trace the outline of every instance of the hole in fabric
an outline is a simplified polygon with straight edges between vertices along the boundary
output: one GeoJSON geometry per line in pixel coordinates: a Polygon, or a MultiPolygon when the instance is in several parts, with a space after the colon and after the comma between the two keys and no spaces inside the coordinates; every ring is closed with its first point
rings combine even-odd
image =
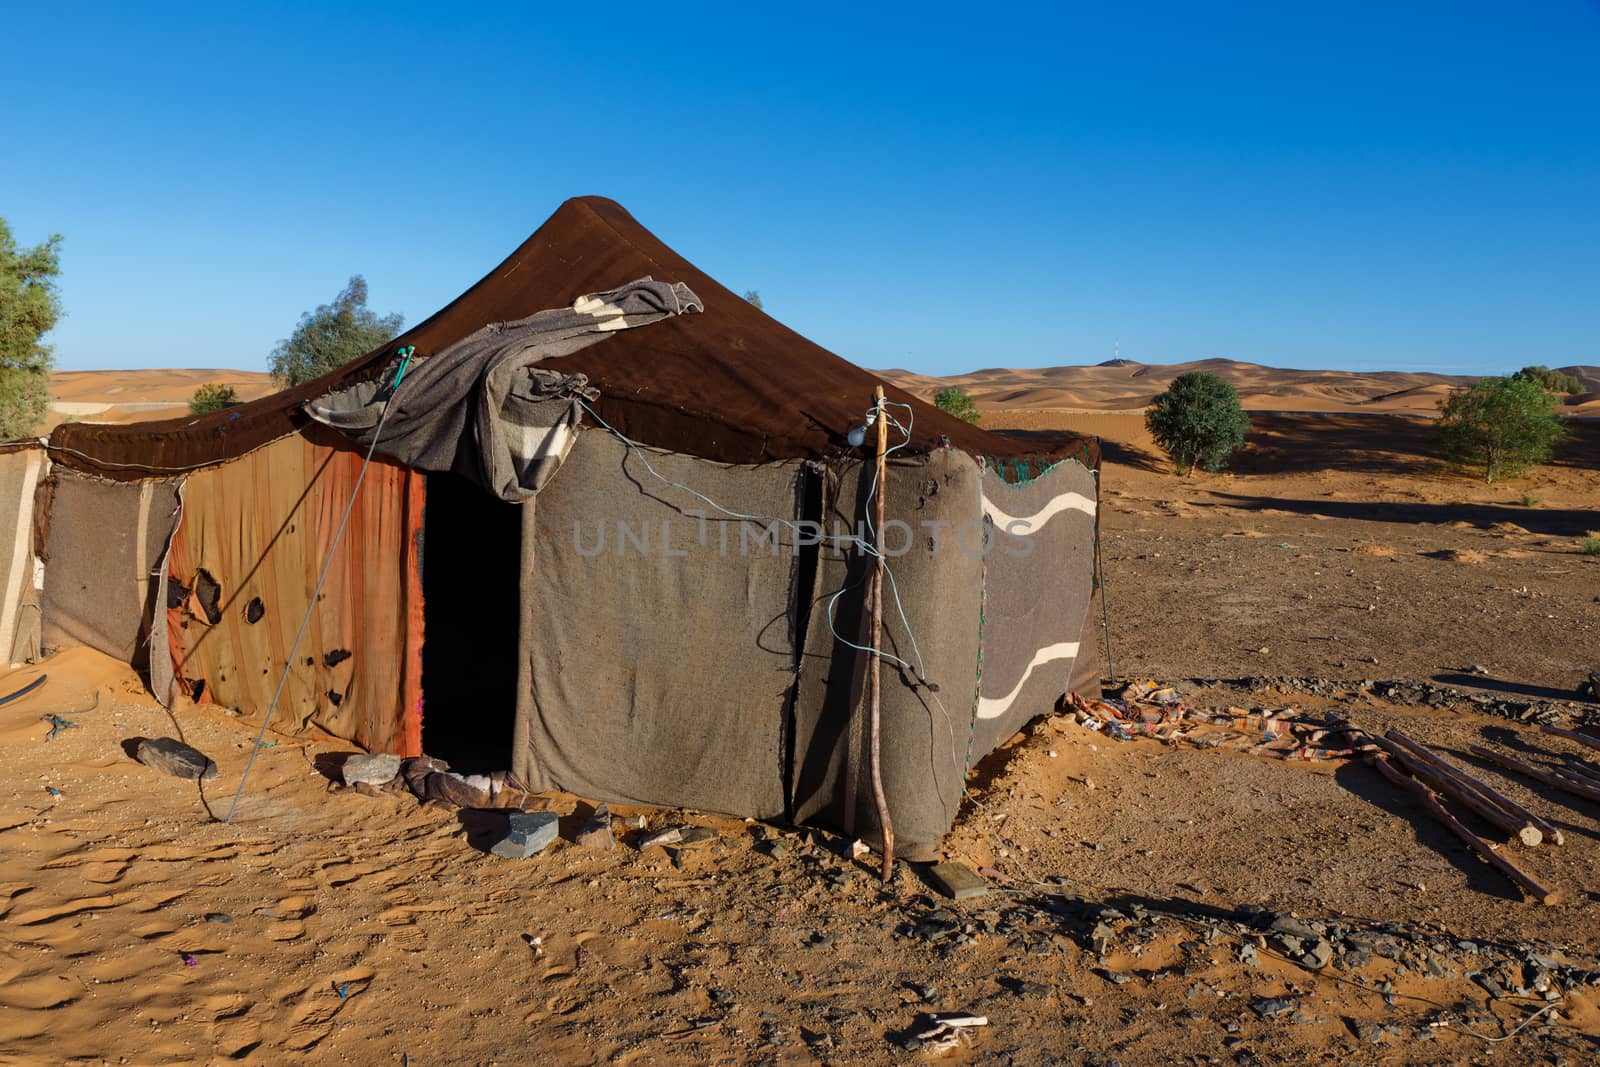
{"type": "Polygon", "coordinates": [[[169,578],[167,588],[167,609],[174,609],[180,608],[190,592],[188,588],[169,578]]]}
{"type": "Polygon", "coordinates": [[[198,600],[207,622],[213,625],[221,623],[221,585],[207,570],[199,569],[195,578],[194,592],[198,600]]]}
{"type": "Polygon", "coordinates": [[[205,683],[204,679],[184,679],[184,683],[189,687],[191,700],[195,702],[199,702],[204,694],[205,687],[205,683]]]}
{"type": "Polygon", "coordinates": [[[348,659],[353,655],[349,650],[343,649],[335,649],[325,654],[324,659],[324,666],[331,668],[348,659]]]}
{"type": "Polygon", "coordinates": [[[245,611],[245,619],[251,624],[258,623],[265,614],[264,606],[260,597],[255,597],[250,600],[246,606],[245,611]]]}
{"type": "Polygon", "coordinates": [[[314,657],[308,656],[305,661],[305,665],[308,667],[313,667],[315,663],[314,657]]]}
{"type": "Polygon", "coordinates": [[[330,702],[334,707],[338,707],[342,704],[343,698],[343,694],[333,690],[328,690],[327,695],[330,702]]]}

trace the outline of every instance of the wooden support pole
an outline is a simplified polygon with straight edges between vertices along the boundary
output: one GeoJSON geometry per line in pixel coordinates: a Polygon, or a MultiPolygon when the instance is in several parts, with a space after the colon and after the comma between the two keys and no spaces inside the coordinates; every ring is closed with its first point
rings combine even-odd
{"type": "Polygon", "coordinates": [[[1543,886],[1515,865],[1498,854],[1490,845],[1460,823],[1441,805],[1433,792],[1425,786],[1395,769],[1383,755],[1374,755],[1370,762],[1385,778],[1416,796],[1426,810],[1486,862],[1505,875],[1536,900],[1547,906],[1560,902],[1555,892],[1543,886]]]}
{"type": "Polygon", "coordinates": [[[1385,737],[1373,737],[1374,742],[1413,776],[1434,791],[1464,806],[1504,832],[1528,846],[1537,846],[1543,839],[1544,834],[1527,819],[1508,813],[1431,762],[1420,757],[1392,734],[1385,737]]]}
{"type": "Polygon", "coordinates": [[[1432,763],[1509,814],[1524,820],[1539,830],[1545,839],[1557,845],[1564,845],[1564,837],[1559,829],[1537,814],[1499,791],[1463,768],[1449,762],[1428,748],[1395,730],[1390,730],[1386,736],[1413,751],[1420,757],[1432,763]]]}
{"type": "Polygon", "coordinates": [[[1541,731],[1547,734],[1566,738],[1596,749],[1600,749],[1600,738],[1577,731],[1563,729],[1547,725],[1541,725],[1541,731]]]}
{"type": "Polygon", "coordinates": [[[876,562],[871,589],[871,638],[870,689],[871,777],[883,841],[881,879],[885,884],[891,879],[893,871],[894,836],[892,821],[882,781],[880,724],[883,579],[884,568],[883,547],[883,527],[885,519],[886,455],[888,444],[888,425],[884,405],[886,396],[880,384],[875,390],[874,406],[877,435],[875,491],[873,495],[876,562]]]}
{"type": "Polygon", "coordinates": [[[1563,778],[1526,763],[1514,757],[1473,744],[1469,749],[1472,753],[1499,764],[1526,776],[1596,802],[1600,802],[1600,786],[1588,787],[1570,779],[1563,778]]]}

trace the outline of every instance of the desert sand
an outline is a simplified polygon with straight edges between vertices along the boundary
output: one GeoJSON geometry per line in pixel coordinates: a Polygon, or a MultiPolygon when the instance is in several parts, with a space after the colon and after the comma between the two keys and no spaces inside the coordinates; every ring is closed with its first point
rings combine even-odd
{"type": "MultiPolygon", "coordinates": [[[[1565,843],[1498,847],[1559,894],[1554,907],[1532,902],[1359,761],[1290,762],[1104,735],[1043,707],[1037,723],[977,768],[947,854],[989,874],[993,893],[949,902],[906,865],[886,887],[833,836],[700,814],[613,808],[621,843],[607,851],[561,842],[532,860],[508,861],[480,852],[484,817],[390,792],[358,793],[335,784],[346,745],[268,735],[234,825],[222,823],[260,723],[211,705],[163,711],[128,668],[80,649],[0,677],[0,697],[47,673],[41,688],[0,708],[0,1063],[1110,1063],[1329,1063],[1592,1062],[1600,1057],[1600,992],[1580,976],[1600,969],[1600,807],[1471,756],[1476,743],[1544,764],[1598,753],[1516,718],[1528,703],[1570,725],[1600,729],[1600,705],[1576,696],[1585,673],[1600,666],[1600,559],[1579,549],[1600,523],[1600,431],[1586,422],[1550,467],[1487,487],[1428,459],[1419,411],[1357,415],[1349,398],[1318,413],[1260,415],[1232,474],[1174,478],[1133,414],[1114,414],[1139,395],[1125,382],[1039,404],[985,401],[985,423],[1025,430],[1068,426],[1104,437],[1102,542],[1114,674],[1171,681],[1195,705],[1333,710],[1373,733],[1398,725],[1562,828],[1565,843]],[[1314,970],[1293,960],[1265,922],[1291,913],[1323,930],[1402,946],[1314,970]],[[220,777],[202,784],[167,777],[129,758],[137,737],[179,736],[217,761],[220,777]],[[906,1038],[931,1010],[986,1015],[967,1045],[937,1056],[906,1038]],[[626,817],[644,815],[651,829],[684,821],[714,829],[714,843],[641,853],[626,817]],[[1559,969],[1553,1000],[1502,987],[1535,956],[1559,969]],[[1414,682],[1397,692],[1360,683],[1414,682]]],[[[555,797],[568,836],[590,809],[582,798],[555,797]]],[[[102,403],[105,393],[78,381],[76,402],[102,403]]]]}

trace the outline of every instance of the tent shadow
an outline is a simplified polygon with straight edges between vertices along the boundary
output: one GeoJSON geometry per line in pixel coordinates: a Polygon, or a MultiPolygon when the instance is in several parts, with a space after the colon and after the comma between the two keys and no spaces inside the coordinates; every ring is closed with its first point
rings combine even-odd
{"type": "Polygon", "coordinates": [[[314,769],[329,781],[343,783],[343,768],[346,761],[358,753],[348,752],[323,752],[316,755],[312,760],[314,769]]]}
{"type": "Polygon", "coordinates": [[[1366,501],[1252,496],[1212,491],[1214,502],[1223,506],[1248,511],[1274,510],[1298,515],[1411,525],[1434,525],[1462,521],[1485,531],[1498,523],[1513,523],[1533,534],[1554,537],[1581,537],[1595,525],[1595,512],[1590,509],[1542,509],[1517,506],[1473,503],[1374,502],[1366,501]]]}
{"type": "Polygon", "coordinates": [[[1537,699],[1566,701],[1574,699],[1575,689],[1563,689],[1502,680],[1461,673],[1441,673],[1433,676],[1433,681],[1454,686],[1529,697],[1537,699]]]}
{"type": "MultiPolygon", "coordinates": [[[[1361,763],[1351,762],[1338,769],[1333,779],[1346,790],[1392,816],[1405,821],[1412,827],[1417,843],[1437,853],[1466,875],[1469,888],[1502,900],[1521,901],[1521,894],[1511,882],[1469,850],[1466,845],[1433,819],[1423,808],[1404,793],[1381,778],[1375,770],[1361,763]]],[[[1475,833],[1484,830],[1472,813],[1451,810],[1452,814],[1475,833]]],[[[1498,839],[1491,829],[1485,839],[1494,844],[1498,839]]]]}
{"type": "Polygon", "coordinates": [[[457,817],[469,846],[479,852],[488,853],[493,845],[505,837],[509,827],[509,812],[505,810],[464,808],[457,810],[457,817]]]}

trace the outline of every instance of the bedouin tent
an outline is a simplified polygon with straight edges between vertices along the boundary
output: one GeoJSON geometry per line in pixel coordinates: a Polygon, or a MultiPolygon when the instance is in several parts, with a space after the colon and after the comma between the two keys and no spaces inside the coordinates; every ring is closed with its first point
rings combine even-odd
{"type": "Polygon", "coordinates": [[[0,639],[13,655],[85,644],[148,668],[152,688],[229,706],[260,723],[287,668],[271,727],[291,734],[321,731],[373,750],[417,756],[436,736],[473,737],[530,785],[604,800],[817,824],[876,841],[879,827],[868,770],[869,581],[881,532],[885,565],[881,717],[882,774],[898,840],[909,855],[933,846],[951,828],[970,766],[1063,697],[1098,685],[1093,631],[1099,442],[1069,435],[1004,436],[963,422],[889,385],[887,476],[876,485],[876,425],[862,433],[879,378],[798,335],[702,273],[609,199],[571,199],[495,270],[442,310],[377,351],[321,379],[215,414],[129,425],[63,424],[44,445],[0,452],[0,501],[17,509],[18,538],[1,574],[0,639]],[[361,485],[316,604],[310,599],[360,478],[361,485]],[[875,492],[882,494],[885,525],[866,528],[875,492]]]}

